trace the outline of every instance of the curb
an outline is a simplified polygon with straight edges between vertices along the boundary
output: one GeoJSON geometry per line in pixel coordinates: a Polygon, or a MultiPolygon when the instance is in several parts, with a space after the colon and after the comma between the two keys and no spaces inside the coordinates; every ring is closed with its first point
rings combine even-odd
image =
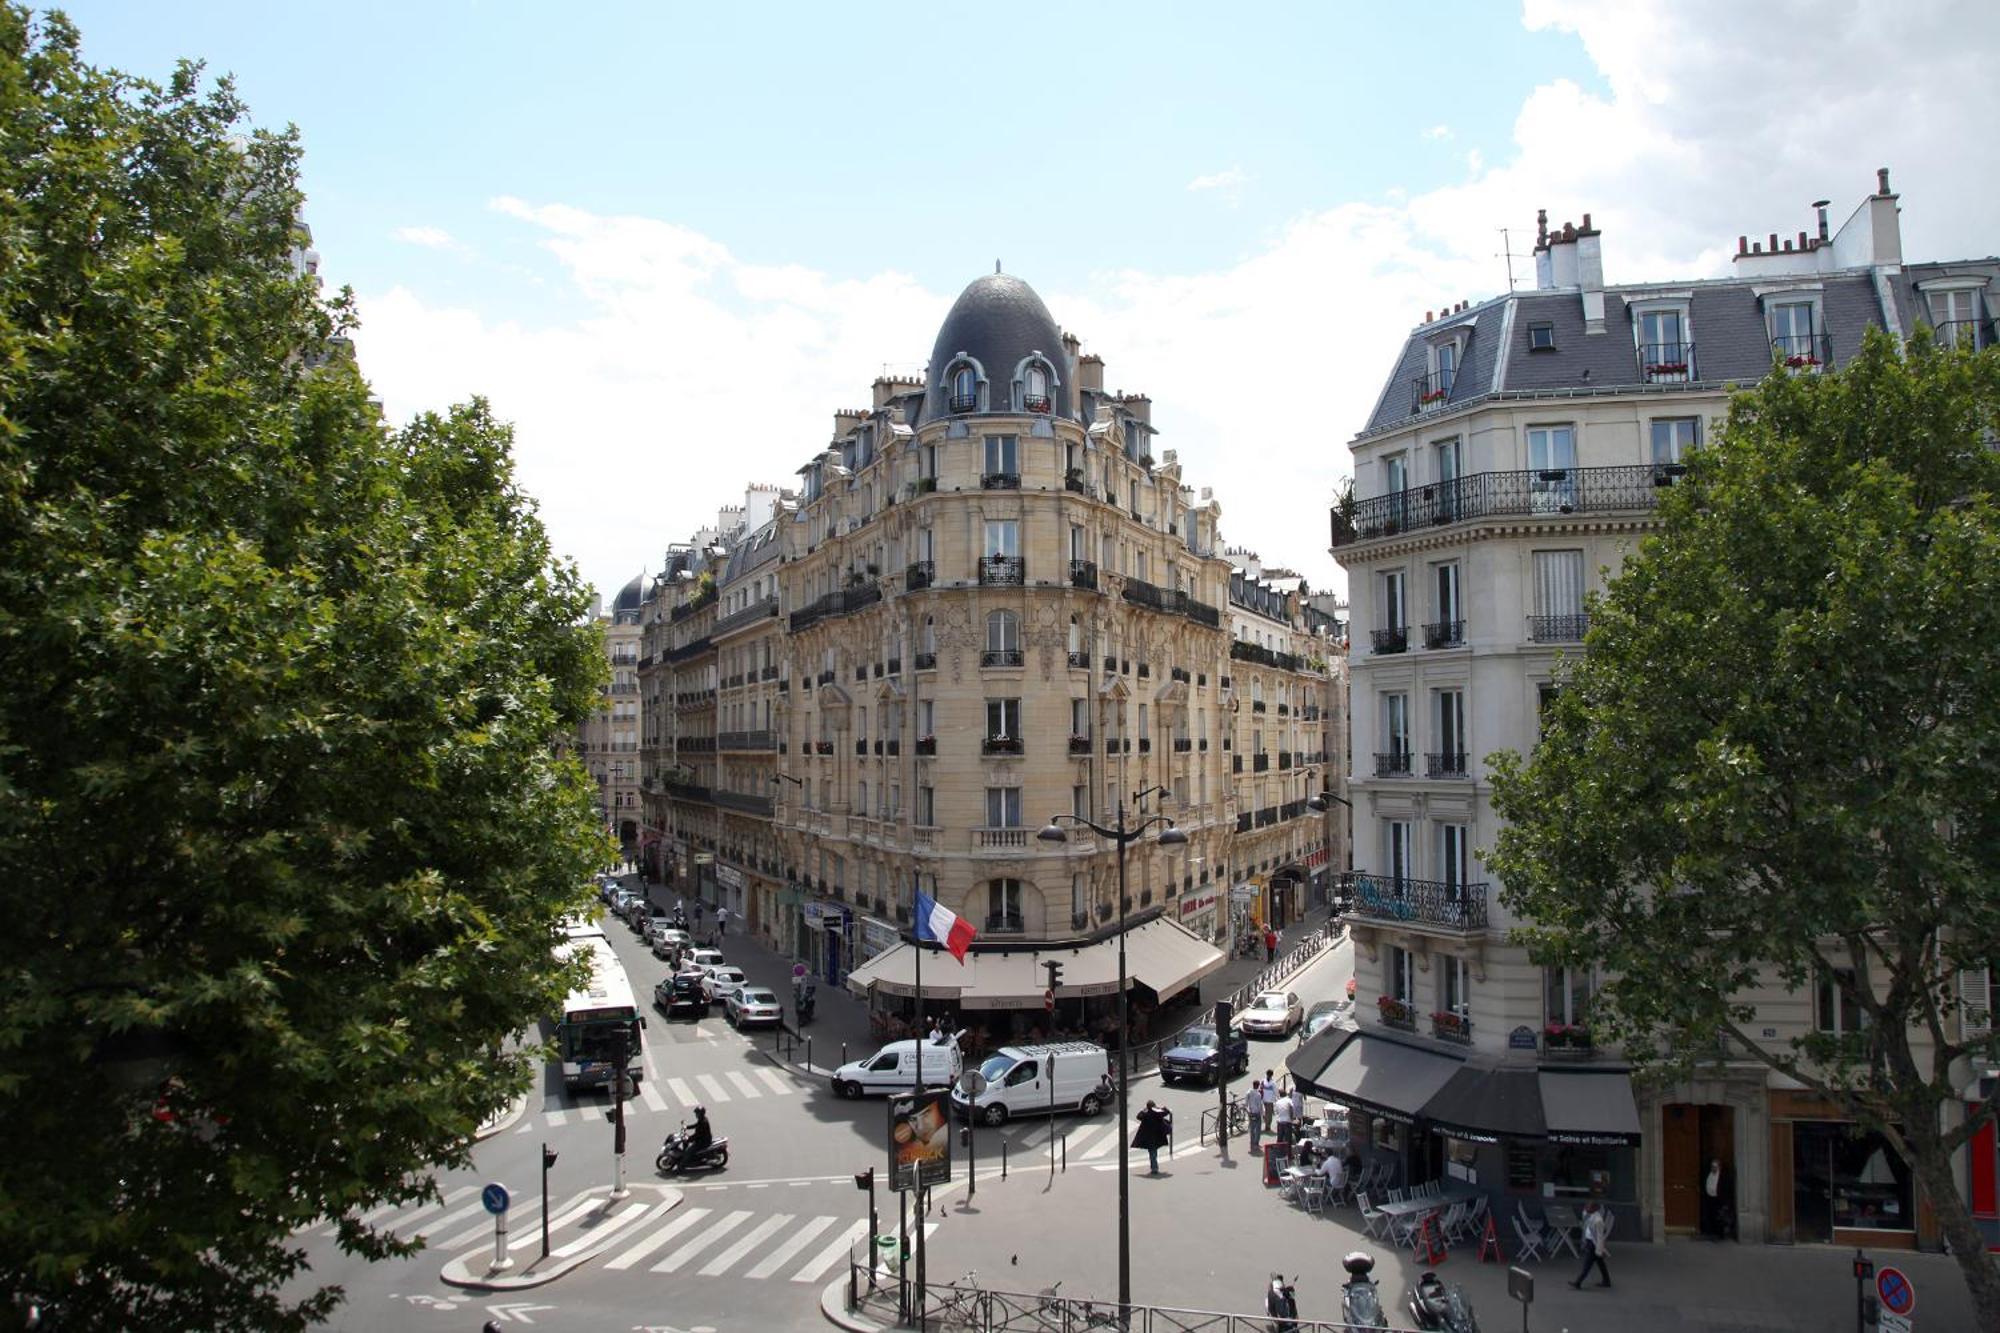
{"type": "Polygon", "coordinates": [[[876,1322],[856,1312],[847,1310],[845,1303],[847,1281],[844,1277],[834,1281],[824,1288],[820,1300],[820,1308],[824,1317],[837,1327],[856,1333],[882,1333],[897,1326],[876,1322]]]}
{"type": "Polygon", "coordinates": [[[474,1142],[480,1142],[513,1128],[527,1113],[530,1099],[529,1094],[524,1092],[509,1109],[493,1120],[481,1125],[475,1134],[474,1142]]]}
{"type": "MultiPolygon", "coordinates": [[[[446,1261],[439,1276],[448,1285],[482,1291],[511,1291],[535,1288],[554,1281],[593,1259],[613,1245],[622,1233],[622,1228],[575,1253],[559,1258],[553,1255],[545,1262],[538,1257],[527,1265],[519,1265],[497,1273],[491,1270],[491,1245],[446,1261]]],[[[681,1190],[669,1186],[635,1185],[632,1190],[646,1189],[660,1193],[663,1206],[645,1220],[653,1220],[677,1208],[685,1198],[681,1190]]],[[[607,1197],[591,1215],[590,1221],[599,1219],[625,1199],[614,1202],[607,1197]]]]}

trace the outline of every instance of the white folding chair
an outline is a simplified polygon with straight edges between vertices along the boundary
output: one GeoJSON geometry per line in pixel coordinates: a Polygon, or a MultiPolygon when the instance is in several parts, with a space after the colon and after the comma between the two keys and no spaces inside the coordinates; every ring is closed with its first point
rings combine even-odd
{"type": "Polygon", "coordinates": [[[1445,1209],[1440,1225],[1447,1242],[1462,1242],[1466,1219],[1466,1205],[1461,1202],[1453,1202],[1445,1209]]]}
{"type": "Polygon", "coordinates": [[[1387,1202],[1394,1203],[1400,1203],[1407,1201],[1407,1193],[1404,1189],[1396,1188],[1387,1191],[1387,1202]]]}
{"type": "Polygon", "coordinates": [[[1415,1250],[1419,1247],[1426,1221],[1436,1216],[1433,1211],[1420,1209],[1411,1211],[1394,1219],[1392,1235],[1397,1245],[1415,1250]]]}
{"type": "Polygon", "coordinates": [[[1532,1259],[1539,1260],[1545,1257],[1543,1253],[1543,1237],[1539,1227],[1531,1229],[1518,1214],[1512,1221],[1519,1247],[1517,1261],[1524,1262],[1532,1259]]]}
{"type": "Polygon", "coordinates": [[[1389,1219],[1388,1215],[1379,1208],[1371,1204],[1369,1195],[1365,1190],[1356,1193],[1356,1200],[1366,1236],[1379,1240],[1383,1238],[1383,1228],[1389,1219]]]}
{"type": "Polygon", "coordinates": [[[1482,1238],[1489,1211],[1488,1196],[1482,1194],[1475,1197],[1466,1210],[1466,1228],[1469,1237],[1482,1238]]]}
{"type": "Polygon", "coordinates": [[[1323,1173],[1315,1172],[1302,1183],[1299,1193],[1300,1201],[1309,1212],[1316,1214],[1321,1212],[1327,1200],[1329,1189],[1329,1182],[1323,1173]]]}

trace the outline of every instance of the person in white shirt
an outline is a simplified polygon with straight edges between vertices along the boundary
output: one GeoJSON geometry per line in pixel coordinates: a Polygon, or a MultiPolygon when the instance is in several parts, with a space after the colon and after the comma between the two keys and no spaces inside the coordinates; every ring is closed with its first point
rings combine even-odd
{"type": "Polygon", "coordinates": [[[1326,1178],[1330,1192],[1337,1195],[1344,1187],[1347,1178],[1343,1161],[1337,1154],[1329,1153],[1321,1168],[1326,1178]]]}
{"type": "Polygon", "coordinates": [[[1280,1094],[1277,1099],[1274,1116],[1275,1120],[1276,1142],[1280,1145],[1288,1145],[1293,1142],[1296,1126],[1294,1098],[1287,1094],[1280,1094]]]}
{"type": "Polygon", "coordinates": [[[1610,1216],[1596,1200],[1586,1204],[1582,1227],[1584,1263],[1581,1272],[1569,1285],[1579,1290],[1594,1265],[1601,1275],[1598,1287],[1611,1287],[1606,1259],[1610,1229],[1610,1216]]]}
{"type": "Polygon", "coordinates": [[[1251,1087],[1244,1099],[1244,1107],[1248,1121],[1251,1154],[1259,1152],[1265,1102],[1265,1094],[1263,1082],[1254,1078],[1251,1087]]]}

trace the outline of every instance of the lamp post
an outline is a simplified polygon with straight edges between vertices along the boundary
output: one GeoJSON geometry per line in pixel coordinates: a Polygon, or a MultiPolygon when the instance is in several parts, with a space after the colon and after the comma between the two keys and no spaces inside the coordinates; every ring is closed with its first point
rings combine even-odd
{"type": "MultiPolygon", "coordinates": [[[[1117,1131],[1122,1137],[1129,1117],[1128,1097],[1130,1032],[1126,950],[1127,847],[1154,825],[1165,825],[1156,842],[1160,845],[1185,845],[1188,837],[1165,815],[1148,816],[1128,828],[1124,798],[1119,799],[1116,826],[1107,828],[1079,815],[1055,814],[1037,836],[1043,842],[1068,842],[1062,824],[1066,822],[1089,829],[1098,836],[1111,839],[1116,847],[1119,903],[1118,970],[1120,1046],[1117,1097],[1119,1122],[1117,1131]]],[[[1128,1315],[1131,1304],[1130,1256],[1129,1153],[1119,1152],[1118,1231],[1118,1294],[1122,1322],[1128,1315]]],[[[1164,786],[1154,786],[1132,796],[1135,805],[1156,792],[1164,797],[1170,794],[1164,786]]]]}

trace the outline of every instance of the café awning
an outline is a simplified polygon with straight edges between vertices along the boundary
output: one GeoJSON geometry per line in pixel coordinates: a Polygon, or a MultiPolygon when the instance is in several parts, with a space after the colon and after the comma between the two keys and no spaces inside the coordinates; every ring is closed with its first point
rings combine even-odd
{"type": "Polygon", "coordinates": [[[1504,1139],[1538,1139],[1544,1136],[1543,1098],[1534,1069],[1475,1068],[1469,1064],[1458,1069],[1422,1110],[1436,1132],[1464,1140],[1494,1144],[1504,1139]]]}
{"type": "Polygon", "coordinates": [[[1538,1074],[1546,1134],[1550,1142],[1593,1145],[1637,1145],[1640,1141],[1640,1125],[1628,1071],[1556,1071],[1544,1069],[1538,1074]]]}
{"type": "MultiPolygon", "coordinates": [[[[1115,935],[1087,944],[998,950],[975,947],[961,965],[945,951],[926,949],[923,966],[923,990],[926,1000],[947,1000],[967,1009],[1026,1009],[1043,1007],[1047,983],[1043,962],[1054,960],[1062,963],[1061,999],[1118,994],[1118,939],[1115,935]]],[[[1126,978],[1152,989],[1163,998],[1179,992],[1220,967],[1225,962],[1221,951],[1194,936],[1174,922],[1156,918],[1127,932],[1125,942],[1126,978]]],[[[915,996],[914,946],[905,941],[850,972],[847,981],[852,992],[865,996],[872,986],[898,997],[915,996]]]]}
{"type": "Polygon", "coordinates": [[[1408,1123],[1419,1117],[1436,1094],[1465,1066],[1461,1058],[1407,1046],[1376,1034],[1329,1027],[1297,1049],[1285,1062],[1294,1079],[1310,1093],[1396,1121],[1408,1123]]]}

